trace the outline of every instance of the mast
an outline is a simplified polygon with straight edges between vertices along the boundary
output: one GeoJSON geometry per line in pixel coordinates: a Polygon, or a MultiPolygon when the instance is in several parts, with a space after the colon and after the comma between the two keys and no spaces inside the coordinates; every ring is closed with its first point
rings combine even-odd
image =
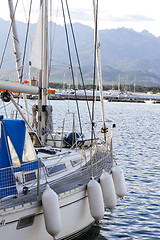
{"type": "Polygon", "coordinates": [[[38,115],[39,124],[38,129],[38,133],[40,138],[43,143],[45,143],[46,139],[46,111],[47,101],[48,95],[47,97],[48,81],[48,0],[41,0],[40,7],[41,5],[41,22],[42,26],[41,33],[41,57],[40,55],[41,61],[41,68],[39,72],[39,88],[38,115]]]}
{"type": "MultiPolygon", "coordinates": [[[[13,5],[13,1],[12,0],[8,0],[8,4],[9,8],[10,16],[12,30],[12,34],[14,46],[14,52],[16,60],[16,66],[19,82],[20,83],[22,83],[22,71],[21,56],[20,45],[18,37],[17,29],[15,19],[15,13],[13,5]]],[[[23,97],[26,111],[27,117],[28,122],[29,120],[28,108],[27,104],[26,97],[25,93],[23,93],[23,97]]]]}
{"type": "Polygon", "coordinates": [[[46,106],[47,104],[48,94],[47,96],[48,82],[48,0],[42,0],[44,1],[44,5],[43,9],[44,13],[43,18],[43,37],[43,60],[42,83],[42,88],[43,92],[42,97],[42,105],[46,106]]]}
{"type": "MultiPolygon", "coordinates": [[[[96,53],[97,69],[97,74],[99,82],[100,99],[101,105],[102,116],[103,126],[102,130],[104,134],[104,139],[106,142],[106,132],[107,130],[105,122],[104,104],[103,97],[103,91],[102,78],[101,61],[100,48],[100,44],[98,32],[97,30],[97,39],[94,40],[97,42],[96,53]]],[[[98,13],[97,10],[98,12],[98,0],[96,0],[96,2],[95,4],[95,0],[93,0],[93,5],[94,21],[96,26],[97,17],[98,13]]]]}

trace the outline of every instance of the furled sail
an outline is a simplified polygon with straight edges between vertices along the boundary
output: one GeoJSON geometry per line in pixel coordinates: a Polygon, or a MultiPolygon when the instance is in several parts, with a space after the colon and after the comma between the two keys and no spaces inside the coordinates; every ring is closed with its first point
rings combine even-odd
{"type": "Polygon", "coordinates": [[[32,45],[32,49],[30,57],[30,60],[32,67],[39,68],[37,69],[42,70],[42,58],[41,60],[42,52],[42,45],[41,41],[42,37],[41,39],[42,33],[42,7],[41,7],[38,21],[37,25],[34,39],[32,45]]]}

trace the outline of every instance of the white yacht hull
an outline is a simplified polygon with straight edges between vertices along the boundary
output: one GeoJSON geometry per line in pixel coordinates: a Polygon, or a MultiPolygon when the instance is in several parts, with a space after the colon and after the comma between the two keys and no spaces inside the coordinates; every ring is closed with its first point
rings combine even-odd
{"type": "MultiPolygon", "coordinates": [[[[9,240],[13,239],[20,240],[53,240],[53,237],[46,231],[43,213],[43,207],[38,202],[34,202],[22,206],[18,206],[14,208],[7,209],[0,214],[0,232],[1,240],[9,240]]],[[[59,195],[60,212],[62,221],[62,230],[55,239],[61,239],[65,238],[70,239],[81,234],[88,227],[95,221],[91,216],[89,206],[87,194],[84,188],[80,187],[80,188],[75,189],[59,195]]]]}

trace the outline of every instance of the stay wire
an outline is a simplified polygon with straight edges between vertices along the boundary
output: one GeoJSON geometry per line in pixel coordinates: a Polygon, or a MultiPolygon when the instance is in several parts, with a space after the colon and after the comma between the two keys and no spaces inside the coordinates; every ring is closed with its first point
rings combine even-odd
{"type": "Polygon", "coordinates": [[[48,74],[48,78],[49,80],[51,70],[51,66],[52,56],[52,41],[53,43],[52,38],[52,0],[50,0],[50,54],[49,61],[48,74]]]}
{"type": "Polygon", "coordinates": [[[18,3],[18,0],[17,0],[14,10],[12,20],[10,24],[10,26],[7,37],[4,49],[1,60],[0,64],[0,68],[1,68],[3,61],[7,46],[10,34],[12,26],[14,19],[15,14],[18,3]]]}
{"type": "Polygon", "coordinates": [[[28,36],[30,24],[30,20],[32,5],[32,0],[30,2],[29,14],[27,26],[27,30],[26,34],[25,43],[23,57],[22,64],[21,79],[23,78],[24,65],[26,53],[27,46],[28,36]]]}
{"type": "MultiPolygon", "coordinates": [[[[53,18],[52,13],[53,9],[52,4],[52,0],[50,0],[50,56],[49,65],[48,74],[48,78],[50,78],[52,63],[52,54],[54,46],[55,38],[55,33],[57,25],[55,24],[54,24],[53,33],[52,32],[53,18]]],[[[55,23],[57,22],[58,13],[59,9],[60,0],[58,2],[58,4],[56,8],[57,9],[56,12],[56,16],[55,23]]]]}
{"type": "MultiPolygon", "coordinates": [[[[29,30],[30,22],[31,8],[32,4],[32,0],[31,0],[30,5],[29,14],[27,26],[27,29],[25,41],[24,50],[22,64],[21,77],[20,81],[21,79],[20,83],[22,83],[23,77],[24,65],[26,53],[27,43],[29,30]]],[[[15,116],[17,120],[18,113],[16,110],[16,116],[15,116]]],[[[18,97],[17,103],[19,104],[19,99],[18,97]]]]}
{"type": "Polygon", "coordinates": [[[96,78],[96,54],[97,50],[96,52],[97,44],[97,28],[98,12],[98,0],[97,1],[95,12],[95,37],[94,52],[94,66],[93,81],[93,96],[92,111],[92,138],[90,139],[93,139],[94,131],[94,119],[95,103],[95,96],[96,84],[95,86],[96,78]]]}
{"type": "Polygon", "coordinates": [[[61,0],[62,9],[64,21],[65,31],[66,35],[67,45],[69,57],[69,59],[71,71],[73,83],[73,85],[75,92],[76,103],[78,115],[79,122],[80,128],[80,130],[82,138],[83,140],[82,128],[80,114],[78,102],[76,90],[75,86],[75,82],[73,68],[71,55],[69,41],[68,33],[67,28],[65,14],[64,9],[63,0],[61,0]]]}
{"type": "Polygon", "coordinates": [[[69,13],[68,1],[66,0],[67,11],[68,13],[70,24],[73,38],[74,44],[75,49],[78,63],[80,74],[83,86],[84,94],[85,92],[85,97],[86,101],[89,114],[90,120],[92,120],[91,115],[90,109],[89,106],[88,99],[85,86],[83,76],[81,67],[80,60],[78,52],[77,43],[76,45],[76,40],[74,32],[73,25],[71,20],[70,11],[69,13]]]}
{"type": "Polygon", "coordinates": [[[9,161],[10,165],[10,168],[12,172],[12,173],[14,177],[14,172],[13,168],[12,161],[9,148],[7,137],[7,133],[6,133],[3,120],[1,120],[2,124],[1,126],[2,126],[4,138],[6,148],[9,161]]]}

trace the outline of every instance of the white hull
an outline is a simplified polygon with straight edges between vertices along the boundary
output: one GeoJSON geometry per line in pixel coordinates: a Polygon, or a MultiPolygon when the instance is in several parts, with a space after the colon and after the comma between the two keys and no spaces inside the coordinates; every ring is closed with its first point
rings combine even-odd
{"type": "MultiPolygon", "coordinates": [[[[33,203],[27,204],[23,206],[19,206],[15,209],[8,209],[5,211],[1,212],[0,221],[0,232],[1,240],[9,240],[13,239],[20,240],[53,240],[53,238],[46,230],[44,220],[42,205],[38,206],[38,201],[33,203]],[[26,221],[21,221],[21,225],[19,220],[26,217],[26,221]]],[[[91,216],[89,206],[87,194],[85,189],[80,187],[80,188],[59,195],[60,211],[62,222],[62,230],[59,234],[56,239],[62,239],[68,237],[71,239],[72,237],[80,234],[95,221],[91,216]]]]}
{"type": "MultiPolygon", "coordinates": [[[[39,162],[39,171],[37,171],[37,160],[21,164],[21,169],[19,169],[19,165],[16,165],[14,175],[9,172],[9,168],[0,169],[0,175],[4,177],[3,181],[1,181],[2,192],[0,191],[1,196],[0,207],[0,240],[11,240],[11,238],[18,240],[49,240],[54,238],[47,231],[46,222],[44,218],[43,209],[45,214],[45,206],[44,201],[42,207],[43,195],[46,183],[49,183],[50,187],[58,196],[58,212],[60,208],[60,218],[62,222],[62,225],[55,239],[71,239],[87,231],[94,221],[93,215],[91,215],[88,197],[87,185],[91,176],[90,149],[74,149],[70,150],[66,148],[62,149],[63,150],[42,147],[37,150],[38,151],[37,155],[41,162],[39,162]],[[10,174],[7,179],[9,185],[6,184],[6,175],[10,174]],[[37,184],[38,178],[40,182],[38,191],[37,184]],[[11,186],[12,176],[15,184],[11,186]],[[49,154],[54,150],[55,154],[49,154]],[[39,200],[37,200],[37,193],[39,196],[39,200]]],[[[92,170],[96,180],[99,180],[103,169],[110,170],[112,166],[112,160],[110,151],[111,147],[106,143],[104,144],[96,145],[95,149],[92,149],[92,170]]],[[[55,211],[51,211],[53,200],[49,206],[47,204],[47,211],[52,212],[49,222],[59,222],[55,217],[55,211]]],[[[27,143],[27,148],[31,154],[32,148],[29,148],[29,140],[26,144],[29,135],[26,134],[25,139],[24,150],[27,143]]],[[[14,151],[10,151],[12,156],[14,157],[14,151]]],[[[4,122],[9,124],[7,120],[3,120],[4,122]]],[[[1,142],[5,138],[2,136],[1,142]]],[[[12,145],[9,141],[8,146],[12,145]]],[[[14,164],[18,164],[15,160],[14,164]]],[[[27,152],[25,152],[27,157],[27,152]]]]}

